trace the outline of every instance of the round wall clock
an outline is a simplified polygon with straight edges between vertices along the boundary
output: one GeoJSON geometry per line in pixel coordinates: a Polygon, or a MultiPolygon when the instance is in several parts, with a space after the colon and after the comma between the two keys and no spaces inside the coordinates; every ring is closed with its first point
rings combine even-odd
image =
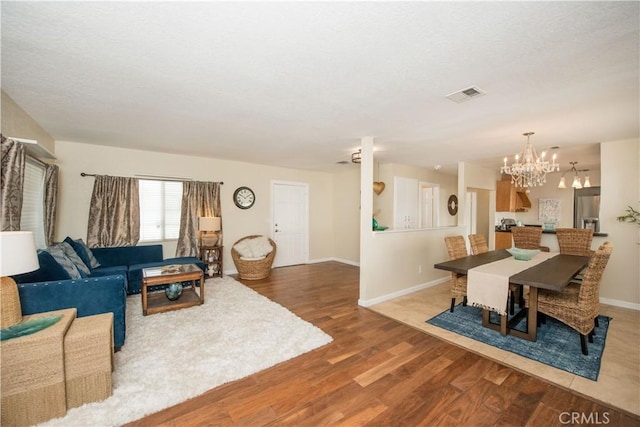
{"type": "Polygon", "coordinates": [[[456,195],[452,194],[449,198],[447,204],[447,206],[449,214],[453,216],[457,214],[458,208],[458,200],[456,195]]]}
{"type": "Polygon", "coordinates": [[[243,186],[236,189],[233,196],[233,199],[236,206],[241,209],[249,209],[254,205],[255,201],[255,194],[249,187],[243,186]]]}

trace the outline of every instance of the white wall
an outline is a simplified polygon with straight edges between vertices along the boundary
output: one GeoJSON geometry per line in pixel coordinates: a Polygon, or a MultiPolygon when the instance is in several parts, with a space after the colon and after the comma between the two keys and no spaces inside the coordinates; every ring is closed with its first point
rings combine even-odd
{"type": "MultiPolygon", "coordinates": [[[[310,260],[333,258],[334,254],[334,220],[337,216],[334,211],[333,178],[331,174],[281,168],[209,158],[179,155],[109,147],[71,142],[57,141],[56,146],[57,163],[60,168],[59,195],[59,207],[56,234],[56,240],[63,240],[66,236],[86,238],[89,208],[94,178],[80,176],[80,172],[124,176],[143,174],[184,177],[204,181],[222,181],[221,198],[223,221],[224,257],[224,270],[234,270],[229,248],[237,239],[250,234],[263,234],[271,236],[271,195],[270,180],[276,180],[308,183],[310,191],[310,260]],[[255,205],[249,210],[238,209],[232,202],[233,191],[240,186],[247,186],[253,189],[256,195],[255,205]]],[[[163,242],[165,258],[175,255],[175,241],[163,242]]],[[[343,240],[357,239],[357,233],[352,236],[344,233],[343,240]]]]}
{"type": "Polygon", "coordinates": [[[607,240],[613,243],[614,247],[610,261],[605,271],[600,291],[601,299],[605,302],[610,301],[628,303],[630,307],[640,309],[640,228],[638,224],[622,223],[618,222],[616,218],[624,214],[625,209],[629,206],[639,209],[640,194],[640,139],[621,141],[601,143],[601,188],[600,229],[608,233],[607,240]]]}
{"type": "Polygon", "coordinates": [[[347,165],[348,170],[333,174],[333,240],[334,244],[333,251],[333,257],[340,261],[359,266],[360,258],[360,170],[359,166],[352,167],[347,165]]]}
{"type": "Polygon", "coordinates": [[[19,106],[3,91],[1,91],[1,132],[6,137],[11,137],[35,140],[51,154],[55,154],[55,143],[53,138],[19,106]]]}

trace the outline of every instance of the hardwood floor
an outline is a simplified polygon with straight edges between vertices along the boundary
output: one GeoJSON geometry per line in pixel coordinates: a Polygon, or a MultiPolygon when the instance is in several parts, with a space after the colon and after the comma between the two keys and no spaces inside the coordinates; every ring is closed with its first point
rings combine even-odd
{"type": "Polygon", "coordinates": [[[129,424],[133,426],[208,426],[219,425],[264,426],[286,425],[303,426],[334,425],[356,426],[363,425],[379,426],[424,425],[514,426],[571,425],[572,416],[576,424],[606,424],[618,426],[637,426],[639,420],[445,342],[415,329],[357,306],[359,268],[335,262],[322,263],[274,269],[270,278],[258,281],[242,281],[249,287],[286,307],[300,317],[314,324],[333,337],[334,341],[323,347],[240,380],[221,386],[195,398],[129,424]]]}

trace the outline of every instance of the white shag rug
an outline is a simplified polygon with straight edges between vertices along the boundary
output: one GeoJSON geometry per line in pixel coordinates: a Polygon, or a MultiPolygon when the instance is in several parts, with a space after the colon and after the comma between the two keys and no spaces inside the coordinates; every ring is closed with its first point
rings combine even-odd
{"type": "Polygon", "coordinates": [[[242,378],[322,346],[332,341],[331,337],[318,328],[298,317],[283,307],[229,277],[206,280],[205,305],[142,317],[141,295],[130,296],[127,300],[126,339],[123,349],[114,355],[113,395],[104,401],[92,403],[68,410],[65,417],[48,421],[45,425],[56,426],[117,426],[133,421],[201,394],[222,384],[242,378]]]}

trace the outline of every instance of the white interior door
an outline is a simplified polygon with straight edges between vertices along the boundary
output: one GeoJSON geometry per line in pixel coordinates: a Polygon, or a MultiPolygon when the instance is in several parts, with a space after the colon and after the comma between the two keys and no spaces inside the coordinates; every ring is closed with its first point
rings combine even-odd
{"type": "Polygon", "coordinates": [[[276,242],[277,250],[274,262],[275,267],[308,263],[308,184],[283,182],[272,182],[272,202],[273,214],[272,239],[276,242]]]}
{"type": "Polygon", "coordinates": [[[466,217],[468,220],[468,226],[469,234],[477,234],[477,193],[473,192],[466,192],[466,217]]]}
{"type": "Polygon", "coordinates": [[[438,213],[439,209],[439,186],[436,184],[432,184],[424,182],[420,182],[420,205],[421,209],[420,214],[420,224],[421,228],[434,228],[439,226],[439,217],[438,213]]]}

